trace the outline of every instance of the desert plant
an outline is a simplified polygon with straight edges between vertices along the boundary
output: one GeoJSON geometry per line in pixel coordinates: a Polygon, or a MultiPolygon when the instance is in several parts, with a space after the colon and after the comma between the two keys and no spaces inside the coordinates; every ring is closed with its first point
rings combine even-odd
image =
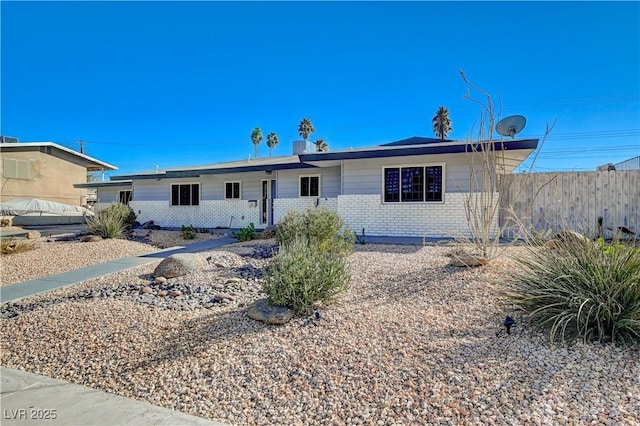
{"type": "Polygon", "coordinates": [[[90,233],[100,236],[103,238],[122,238],[126,231],[126,226],[124,223],[124,218],[117,209],[111,209],[107,208],[97,212],[95,215],[86,219],[86,226],[90,233]]]}
{"type": "Polygon", "coordinates": [[[12,237],[7,238],[0,239],[0,254],[5,255],[29,251],[35,249],[35,242],[26,240],[17,240],[12,237]]]}
{"type": "Polygon", "coordinates": [[[334,252],[342,254],[347,254],[351,253],[356,237],[355,233],[345,226],[343,221],[337,213],[326,208],[322,207],[307,209],[304,214],[294,211],[289,211],[282,221],[278,223],[276,230],[276,242],[279,244],[285,244],[299,237],[303,237],[307,239],[316,241],[319,249],[324,252],[334,252]]]}
{"type": "Polygon", "coordinates": [[[257,233],[255,227],[253,223],[251,223],[247,226],[242,228],[237,232],[233,234],[238,240],[239,241],[247,241],[252,240],[257,238],[257,233]]]}
{"type": "Polygon", "coordinates": [[[135,213],[129,206],[122,203],[113,203],[105,209],[101,210],[102,211],[107,210],[109,216],[118,216],[122,218],[122,222],[124,227],[126,231],[131,229],[137,218],[135,213]]]}
{"type": "Polygon", "coordinates": [[[181,228],[181,234],[184,239],[188,239],[190,240],[195,238],[197,232],[195,228],[191,225],[190,226],[186,226],[182,225],[181,228]]]}
{"type": "MultiPolygon", "coordinates": [[[[469,187],[465,191],[464,207],[471,237],[458,236],[463,242],[473,244],[474,248],[484,259],[488,261],[504,253],[507,245],[500,245],[500,237],[504,235],[508,229],[515,232],[511,242],[530,238],[529,232],[531,228],[526,225],[523,219],[516,216],[512,206],[502,207],[503,201],[508,188],[508,182],[503,176],[509,168],[509,160],[503,141],[494,139],[494,132],[501,108],[497,112],[492,97],[488,92],[470,82],[461,69],[460,74],[467,87],[467,93],[464,97],[480,106],[480,118],[475,142],[471,134],[466,148],[469,161],[469,187]],[[471,94],[472,92],[480,96],[481,100],[475,99],[471,94]],[[502,213],[504,220],[498,220],[502,213]]],[[[529,171],[533,168],[538,155],[547,137],[554,127],[555,123],[547,126],[537,151],[533,158],[529,171]]],[[[513,197],[512,202],[523,202],[522,189],[513,197]]]]}
{"type": "Polygon", "coordinates": [[[526,249],[527,255],[514,259],[518,267],[514,269],[509,298],[528,313],[532,324],[548,330],[552,341],[570,341],[578,337],[585,341],[640,341],[640,250],[616,244],[612,246],[586,239],[569,238],[557,240],[552,249],[530,246],[526,249]]]}
{"type": "Polygon", "coordinates": [[[265,272],[265,279],[263,285],[263,290],[268,297],[269,302],[277,305],[288,306],[300,313],[308,312],[314,302],[319,301],[326,303],[331,301],[349,288],[350,282],[350,276],[346,266],[345,257],[336,252],[326,252],[318,247],[318,241],[298,236],[282,245],[265,272]]]}

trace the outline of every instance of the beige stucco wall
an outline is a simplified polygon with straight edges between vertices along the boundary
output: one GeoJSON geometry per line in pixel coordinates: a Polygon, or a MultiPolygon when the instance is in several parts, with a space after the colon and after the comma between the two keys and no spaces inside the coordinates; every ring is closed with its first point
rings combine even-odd
{"type": "Polygon", "coordinates": [[[3,159],[7,158],[26,161],[30,161],[30,176],[29,180],[4,177],[4,163],[0,160],[0,173],[2,177],[1,200],[6,201],[16,198],[37,198],[71,205],[86,206],[86,189],[75,189],[72,184],[86,182],[87,170],[84,166],[51,155],[36,151],[24,152],[2,152],[0,155],[3,159]]]}

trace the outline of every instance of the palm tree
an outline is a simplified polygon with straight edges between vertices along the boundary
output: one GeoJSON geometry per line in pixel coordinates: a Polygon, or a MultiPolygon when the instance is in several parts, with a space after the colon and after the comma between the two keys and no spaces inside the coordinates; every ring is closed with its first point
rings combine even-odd
{"type": "Polygon", "coordinates": [[[328,146],[324,140],[325,139],[318,138],[315,143],[316,147],[316,152],[324,152],[328,151],[328,146]]]}
{"type": "Polygon", "coordinates": [[[279,142],[278,137],[275,132],[271,132],[268,136],[267,138],[267,142],[266,143],[269,149],[269,155],[271,158],[272,150],[272,149],[276,147],[277,146],[279,142]]]}
{"type": "Polygon", "coordinates": [[[254,145],[254,150],[255,156],[254,156],[257,160],[258,156],[258,146],[262,140],[263,138],[261,130],[258,126],[251,133],[251,138],[252,142],[254,145]]]}
{"type": "Polygon", "coordinates": [[[442,105],[437,111],[436,115],[432,119],[434,133],[438,138],[442,139],[446,139],[448,134],[453,130],[451,121],[449,117],[449,112],[447,108],[442,105]]]}
{"type": "Polygon", "coordinates": [[[298,131],[300,136],[304,139],[305,142],[307,142],[308,138],[311,133],[315,132],[315,130],[311,121],[309,118],[303,118],[300,123],[298,127],[298,131]]]}

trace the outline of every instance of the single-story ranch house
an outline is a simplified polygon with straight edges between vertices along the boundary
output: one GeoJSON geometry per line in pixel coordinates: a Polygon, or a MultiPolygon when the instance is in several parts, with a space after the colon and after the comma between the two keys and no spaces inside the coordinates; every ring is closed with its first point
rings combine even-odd
{"type": "MultiPolygon", "coordinates": [[[[258,229],[277,223],[291,209],[302,211],[310,207],[323,206],[337,212],[354,231],[360,233],[363,228],[368,236],[441,237],[453,231],[469,234],[464,206],[465,194],[469,193],[471,162],[479,154],[471,154],[473,142],[412,137],[404,140],[366,148],[314,153],[314,145],[303,141],[294,142],[294,155],[162,170],[128,175],[112,176],[108,182],[75,184],[79,188],[97,188],[98,199],[95,208],[99,209],[112,203],[125,200],[136,213],[140,222],[153,221],[162,227],[178,227],[189,224],[199,228],[241,228],[253,223],[258,229]]],[[[494,145],[504,159],[504,173],[510,173],[537,148],[538,139],[496,141],[494,145]]]]}

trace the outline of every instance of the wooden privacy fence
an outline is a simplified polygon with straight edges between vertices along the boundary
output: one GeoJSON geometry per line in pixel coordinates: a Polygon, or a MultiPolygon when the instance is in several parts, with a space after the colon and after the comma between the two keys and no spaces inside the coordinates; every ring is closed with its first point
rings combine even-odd
{"type": "Polygon", "coordinates": [[[568,229],[581,232],[593,238],[601,235],[608,239],[618,234],[621,238],[633,238],[633,235],[626,234],[623,230],[628,230],[637,236],[640,232],[640,170],[623,170],[619,171],[563,172],[520,174],[506,175],[505,190],[501,198],[501,208],[500,225],[508,227],[513,225],[508,212],[510,206],[518,219],[539,231],[568,229]],[[601,217],[602,226],[598,225],[601,217]]]}

